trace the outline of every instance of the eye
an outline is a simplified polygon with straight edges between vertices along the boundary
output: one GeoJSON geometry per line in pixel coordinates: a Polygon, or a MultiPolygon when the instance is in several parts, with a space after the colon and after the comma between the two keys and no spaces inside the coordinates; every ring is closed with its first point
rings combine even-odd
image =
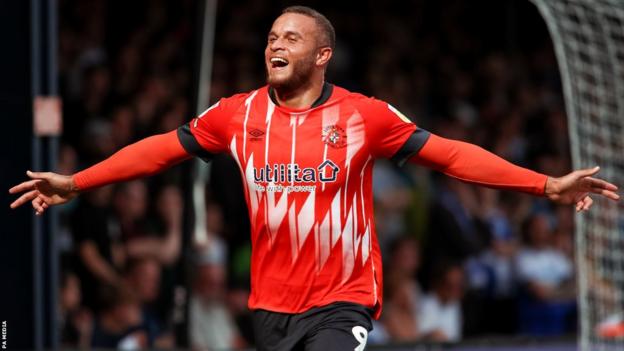
{"type": "Polygon", "coordinates": [[[297,39],[293,37],[289,37],[288,40],[290,43],[296,43],[297,41],[297,39]]]}

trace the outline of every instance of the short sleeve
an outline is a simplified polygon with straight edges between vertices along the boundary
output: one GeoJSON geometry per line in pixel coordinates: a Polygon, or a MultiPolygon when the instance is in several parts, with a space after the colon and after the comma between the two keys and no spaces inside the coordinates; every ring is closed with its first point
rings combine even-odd
{"type": "Polygon", "coordinates": [[[365,121],[367,132],[367,137],[371,152],[375,158],[388,158],[402,166],[409,158],[417,153],[425,143],[429,136],[429,132],[418,127],[404,115],[390,104],[373,98],[368,98],[359,103],[359,109],[365,121]]]}
{"type": "Polygon", "coordinates": [[[225,152],[228,148],[227,132],[230,120],[242,103],[244,94],[240,94],[227,98],[223,98],[211,106],[197,117],[178,128],[177,134],[180,141],[185,150],[190,154],[201,158],[205,160],[210,160],[214,154],[225,152]]]}

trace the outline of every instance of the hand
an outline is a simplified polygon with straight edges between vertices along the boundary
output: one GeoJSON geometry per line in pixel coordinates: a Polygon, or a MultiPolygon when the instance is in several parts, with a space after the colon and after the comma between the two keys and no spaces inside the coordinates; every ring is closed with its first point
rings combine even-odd
{"type": "Polygon", "coordinates": [[[618,187],[601,179],[591,177],[599,172],[599,167],[593,167],[595,168],[578,170],[559,178],[548,178],[545,189],[545,194],[548,199],[557,203],[566,205],[575,204],[577,212],[585,211],[589,209],[593,202],[589,195],[591,193],[598,194],[615,201],[619,200],[619,196],[616,192],[618,187]]]}
{"type": "Polygon", "coordinates": [[[37,215],[41,215],[50,206],[66,203],[78,195],[79,191],[71,176],[66,176],[50,172],[35,172],[27,171],[27,174],[31,179],[13,187],[8,191],[12,194],[24,193],[9,206],[14,209],[30,201],[37,215]]]}

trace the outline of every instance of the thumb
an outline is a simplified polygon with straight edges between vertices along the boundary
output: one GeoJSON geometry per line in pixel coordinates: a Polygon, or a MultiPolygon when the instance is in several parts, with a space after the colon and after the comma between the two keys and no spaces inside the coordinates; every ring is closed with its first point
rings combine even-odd
{"type": "Polygon", "coordinates": [[[596,166],[592,168],[582,169],[577,171],[577,175],[580,177],[578,178],[592,176],[598,173],[600,169],[600,167],[598,166],[596,166]]]}
{"type": "Polygon", "coordinates": [[[49,172],[33,172],[29,170],[25,173],[27,173],[27,176],[33,179],[38,179],[49,180],[51,177],[51,173],[49,172]]]}

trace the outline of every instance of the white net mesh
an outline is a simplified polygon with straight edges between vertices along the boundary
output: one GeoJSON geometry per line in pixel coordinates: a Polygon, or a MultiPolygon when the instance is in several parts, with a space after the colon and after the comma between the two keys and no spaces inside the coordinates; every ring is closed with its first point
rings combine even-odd
{"type": "MultiPolygon", "coordinates": [[[[561,73],[569,124],[573,161],[575,168],[601,166],[600,176],[624,187],[624,0],[531,0],[538,8],[547,24],[554,44],[561,73]]],[[[614,203],[599,199],[590,212],[576,217],[577,266],[579,271],[580,344],[581,350],[624,350],[624,202],[614,203]]]]}

